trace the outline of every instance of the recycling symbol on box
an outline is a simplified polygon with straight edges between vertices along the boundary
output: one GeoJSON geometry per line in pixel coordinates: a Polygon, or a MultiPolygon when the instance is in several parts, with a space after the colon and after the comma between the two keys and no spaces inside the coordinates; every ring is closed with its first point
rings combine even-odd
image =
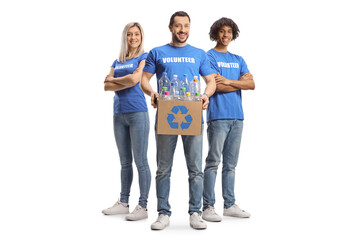
{"type": "MultiPolygon", "coordinates": [[[[189,110],[184,106],[174,106],[171,111],[172,113],[168,114],[167,119],[169,126],[174,129],[178,129],[179,128],[179,124],[178,122],[174,122],[175,118],[175,116],[183,115],[187,114],[189,110]],[[173,112],[175,114],[172,114],[173,112]]],[[[180,125],[180,126],[182,130],[187,129],[189,128],[193,119],[192,118],[190,114],[189,114],[184,117],[185,123],[183,120],[180,125]]]]}

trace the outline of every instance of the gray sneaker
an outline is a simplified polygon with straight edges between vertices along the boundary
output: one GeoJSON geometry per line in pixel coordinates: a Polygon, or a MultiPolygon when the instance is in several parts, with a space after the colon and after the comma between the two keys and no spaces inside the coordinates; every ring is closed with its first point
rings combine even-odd
{"type": "Polygon", "coordinates": [[[205,229],[207,228],[207,224],[203,221],[200,215],[196,212],[194,212],[190,217],[190,226],[195,229],[205,229]]]}
{"type": "Polygon", "coordinates": [[[133,212],[127,215],[126,215],[125,219],[129,221],[134,221],[143,219],[148,218],[148,214],[147,209],[142,207],[139,205],[137,205],[133,212]]]}
{"type": "Polygon", "coordinates": [[[235,204],[234,205],[228,208],[224,208],[223,216],[229,216],[241,218],[249,218],[251,214],[241,209],[235,204]]]}
{"type": "Polygon", "coordinates": [[[151,229],[154,230],[161,230],[167,227],[167,225],[168,227],[170,222],[169,219],[169,215],[161,214],[160,214],[155,222],[151,225],[151,229]]]}
{"type": "Polygon", "coordinates": [[[202,216],[203,219],[210,222],[221,222],[222,220],[221,216],[218,215],[215,211],[214,207],[210,206],[204,210],[202,216]]]}
{"type": "Polygon", "coordinates": [[[123,203],[118,200],[112,207],[102,210],[102,213],[106,215],[124,214],[128,214],[129,212],[129,205],[127,203],[123,203]]]}

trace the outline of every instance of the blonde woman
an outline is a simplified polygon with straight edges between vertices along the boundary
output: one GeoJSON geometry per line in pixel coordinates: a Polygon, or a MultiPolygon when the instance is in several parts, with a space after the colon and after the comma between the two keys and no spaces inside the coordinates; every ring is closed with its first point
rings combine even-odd
{"type": "Polygon", "coordinates": [[[113,206],[102,211],[104,215],[123,214],[127,214],[125,218],[133,221],[143,219],[148,217],[147,208],[147,202],[151,180],[151,175],[147,159],[147,155],[149,128],[149,122],[148,111],[144,94],[139,86],[140,79],[147,55],[144,51],[143,46],[144,35],[142,27],[139,23],[133,22],[126,25],[123,31],[120,54],[119,58],[114,61],[104,83],[104,87],[105,91],[115,91],[114,102],[113,115],[114,133],[116,142],[120,158],[121,170],[121,187],[120,198],[113,206]],[[129,214],[129,203],[130,190],[133,178],[133,171],[132,162],[134,159],[138,172],[139,179],[140,195],[138,203],[133,212],[129,214]]]}

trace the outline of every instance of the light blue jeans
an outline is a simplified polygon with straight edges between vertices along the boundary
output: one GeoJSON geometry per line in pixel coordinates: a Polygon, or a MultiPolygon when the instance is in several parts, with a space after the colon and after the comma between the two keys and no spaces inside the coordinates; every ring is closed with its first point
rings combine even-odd
{"type": "Polygon", "coordinates": [[[128,113],[114,114],[114,130],[115,138],[120,158],[121,168],[120,177],[121,175],[121,186],[120,201],[125,203],[129,202],[130,191],[133,178],[133,173],[132,160],[134,159],[138,172],[140,192],[140,195],[138,204],[144,208],[146,208],[151,182],[151,175],[147,157],[149,129],[149,119],[148,112],[135,112],[133,113],[128,113]]]}
{"type": "MultiPolygon", "coordinates": [[[[173,162],[174,153],[179,135],[160,135],[156,134],[157,154],[156,190],[157,198],[157,208],[159,214],[171,215],[169,200],[170,186],[170,179],[173,162]]],[[[202,135],[198,136],[191,136],[181,135],[188,172],[189,196],[189,208],[188,213],[191,214],[195,212],[199,213],[201,216],[201,201],[203,190],[202,154],[202,135]]]]}
{"type": "Polygon", "coordinates": [[[209,121],[207,130],[209,149],[208,155],[206,159],[206,164],[204,172],[204,182],[203,205],[203,210],[210,206],[214,207],[215,201],[215,194],[214,190],[218,166],[221,161],[221,156],[223,157],[222,176],[222,194],[224,201],[224,207],[228,208],[235,204],[234,186],[235,180],[235,169],[237,165],[243,127],[243,120],[219,120],[209,121]]]}

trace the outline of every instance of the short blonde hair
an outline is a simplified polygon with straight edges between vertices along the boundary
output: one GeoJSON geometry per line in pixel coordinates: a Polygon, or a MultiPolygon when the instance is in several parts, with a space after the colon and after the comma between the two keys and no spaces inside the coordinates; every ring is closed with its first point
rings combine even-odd
{"type": "Polygon", "coordinates": [[[121,47],[119,57],[119,62],[125,62],[127,57],[129,53],[129,49],[127,41],[127,34],[129,29],[136,26],[137,27],[139,28],[141,35],[141,42],[134,56],[134,58],[138,57],[139,56],[143,53],[144,53],[144,43],[143,45],[144,39],[144,34],[143,30],[141,26],[138,22],[130,22],[132,23],[128,23],[124,28],[121,39],[121,47]]]}

